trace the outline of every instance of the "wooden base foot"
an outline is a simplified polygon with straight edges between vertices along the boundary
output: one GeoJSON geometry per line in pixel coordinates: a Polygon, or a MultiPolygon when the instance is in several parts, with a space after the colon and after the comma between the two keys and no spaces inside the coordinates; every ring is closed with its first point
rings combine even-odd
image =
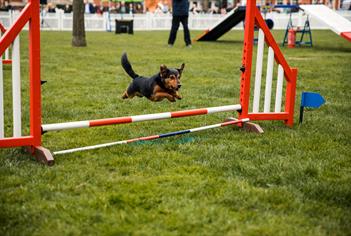
{"type": "MultiPolygon", "coordinates": [[[[245,122],[242,127],[245,130],[249,132],[252,132],[260,134],[264,133],[263,129],[257,124],[249,122],[245,122]]],[[[230,117],[226,120],[228,121],[239,120],[236,118],[230,117]]]]}
{"type": "Polygon", "coordinates": [[[49,150],[41,146],[30,146],[32,147],[27,147],[27,151],[35,157],[37,161],[49,166],[55,165],[54,164],[54,160],[53,156],[49,150]]]}

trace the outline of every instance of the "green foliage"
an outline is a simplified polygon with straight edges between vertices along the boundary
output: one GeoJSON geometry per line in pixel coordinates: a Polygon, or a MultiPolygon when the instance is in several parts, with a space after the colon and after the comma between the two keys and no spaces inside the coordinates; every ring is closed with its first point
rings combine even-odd
{"type": "MultiPolygon", "coordinates": [[[[306,111],[304,124],[291,129],[278,122],[260,122],[266,134],[258,135],[227,127],[178,137],[65,155],[55,157],[56,165],[50,168],[37,163],[20,149],[0,149],[0,235],[237,235],[349,235],[351,231],[351,142],[351,106],[351,48],[349,42],[328,31],[313,31],[314,48],[282,49],[289,63],[299,69],[295,118],[297,119],[301,91],[319,91],[326,99],[327,103],[319,109],[306,111]]],[[[42,32],[41,47],[42,79],[49,81],[42,87],[43,107],[43,123],[85,120],[234,104],[238,104],[243,31],[232,31],[218,42],[195,43],[191,49],[185,48],[180,31],[176,45],[172,48],[167,47],[168,32],[136,32],[134,36],[87,32],[88,48],[71,48],[71,32],[42,32]],[[159,69],[160,64],[176,67],[186,64],[182,81],[182,100],[175,103],[163,102],[153,103],[145,99],[122,100],[120,96],[131,80],[120,67],[120,56],[126,50],[136,72],[145,75],[154,75],[159,69]]],[[[168,132],[221,122],[232,113],[105,127],[48,133],[43,136],[43,145],[52,151],[168,132]]],[[[28,51],[27,33],[21,36],[22,63],[24,114],[28,111],[28,51]]],[[[11,83],[5,79],[5,96],[11,99],[11,83]]],[[[11,115],[6,116],[6,134],[11,135],[11,115]]],[[[274,31],[278,42],[282,41],[284,31],[274,31]]],[[[11,114],[11,101],[6,106],[6,114],[11,114]]],[[[5,67],[5,73],[10,75],[10,67],[5,67]]],[[[28,125],[28,117],[24,115],[24,123],[28,125]]]]}

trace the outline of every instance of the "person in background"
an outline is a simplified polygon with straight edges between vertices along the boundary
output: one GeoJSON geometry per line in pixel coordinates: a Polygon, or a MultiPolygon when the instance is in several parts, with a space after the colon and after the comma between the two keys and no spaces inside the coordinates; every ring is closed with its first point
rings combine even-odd
{"type": "Polygon", "coordinates": [[[9,2],[8,0],[4,1],[1,1],[0,11],[6,11],[6,12],[12,9],[12,7],[9,2]]]}
{"type": "Polygon", "coordinates": [[[133,3],[129,3],[128,8],[128,13],[132,16],[135,12],[133,3]]]}
{"type": "Polygon", "coordinates": [[[200,7],[197,2],[193,2],[191,9],[190,7],[190,12],[191,12],[196,15],[197,14],[201,13],[202,11],[200,7]]]}
{"type": "Polygon", "coordinates": [[[48,3],[47,6],[47,12],[51,13],[55,13],[56,12],[55,5],[54,7],[53,3],[48,3]]]}
{"type": "Polygon", "coordinates": [[[90,14],[95,13],[95,10],[92,3],[91,3],[87,0],[84,1],[85,7],[85,12],[86,14],[90,14]]]}
{"type": "Polygon", "coordinates": [[[209,10],[208,8],[208,13],[213,14],[214,14],[218,13],[218,9],[219,10],[215,3],[216,2],[211,1],[211,4],[209,10]]]}
{"type": "Polygon", "coordinates": [[[138,13],[143,13],[143,7],[140,3],[136,3],[135,12],[138,13]]]}
{"type": "Polygon", "coordinates": [[[160,0],[157,5],[157,7],[155,11],[155,13],[162,13],[167,14],[169,11],[169,7],[167,1],[165,0],[162,1],[160,0]]]}
{"type": "Polygon", "coordinates": [[[71,13],[72,11],[72,9],[70,5],[68,4],[66,4],[63,9],[64,11],[64,13],[71,13]]]}
{"type": "Polygon", "coordinates": [[[127,11],[126,6],[124,1],[123,0],[120,4],[120,13],[123,14],[127,13],[127,11]]]}
{"type": "Polygon", "coordinates": [[[172,3],[172,10],[173,8],[172,15],[172,25],[168,41],[168,47],[172,47],[176,39],[177,32],[181,21],[181,24],[182,22],[184,33],[184,39],[186,46],[186,47],[191,48],[191,43],[190,34],[188,26],[189,7],[189,3],[188,0],[173,0],[172,3]]]}
{"type": "Polygon", "coordinates": [[[97,14],[102,15],[103,14],[103,10],[101,5],[96,5],[95,3],[93,4],[94,8],[94,12],[97,14]]]}

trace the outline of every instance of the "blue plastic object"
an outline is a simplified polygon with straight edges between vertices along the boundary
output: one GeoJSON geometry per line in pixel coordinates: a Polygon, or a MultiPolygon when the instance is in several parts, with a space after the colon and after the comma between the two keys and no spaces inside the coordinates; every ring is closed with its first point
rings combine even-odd
{"type": "Polygon", "coordinates": [[[300,111],[299,123],[301,124],[303,121],[304,106],[305,107],[318,108],[325,103],[325,99],[318,93],[308,92],[302,92],[301,100],[300,111]]]}
{"type": "Polygon", "coordinates": [[[308,92],[304,92],[302,93],[301,102],[301,106],[306,107],[318,108],[325,103],[325,99],[318,93],[308,92]]]}

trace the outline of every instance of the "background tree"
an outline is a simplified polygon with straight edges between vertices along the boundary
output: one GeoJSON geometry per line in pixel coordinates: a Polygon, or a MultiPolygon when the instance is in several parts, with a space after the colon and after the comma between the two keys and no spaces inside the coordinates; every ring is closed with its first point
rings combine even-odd
{"type": "Polygon", "coordinates": [[[72,37],[73,35],[72,42],[72,46],[77,47],[83,47],[87,46],[87,44],[85,34],[84,16],[84,12],[85,8],[83,0],[73,0],[73,26],[72,37]]]}

